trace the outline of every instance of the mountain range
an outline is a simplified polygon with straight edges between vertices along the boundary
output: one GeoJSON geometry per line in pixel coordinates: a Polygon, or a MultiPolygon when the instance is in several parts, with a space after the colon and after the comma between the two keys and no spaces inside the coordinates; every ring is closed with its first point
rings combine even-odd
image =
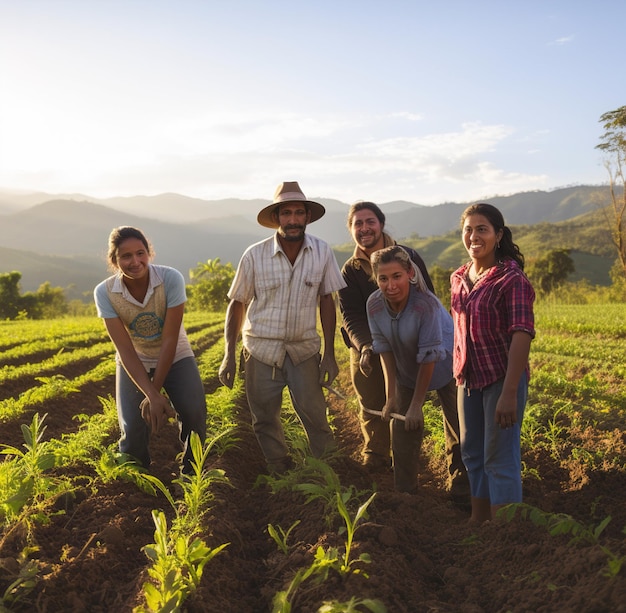
{"type": "MultiPolygon", "coordinates": [[[[271,231],[256,223],[256,214],[270,201],[261,199],[237,199],[203,200],[178,194],[168,194],[100,199],[81,194],[13,193],[0,189],[0,272],[21,271],[23,291],[34,291],[45,281],[66,288],[67,297],[88,299],[94,286],[108,274],[106,266],[107,239],[111,229],[120,225],[131,225],[141,228],[153,243],[156,254],[155,262],[174,266],[186,274],[200,262],[216,258],[236,265],[246,247],[270,235],[271,231]]],[[[563,223],[590,214],[609,202],[608,188],[604,186],[575,186],[546,191],[524,192],[508,196],[497,196],[487,200],[502,210],[508,226],[563,223]]],[[[378,204],[387,216],[386,228],[395,238],[430,239],[457,231],[461,213],[468,203],[449,202],[431,207],[403,200],[378,204]]],[[[311,197],[326,206],[326,215],[306,230],[334,246],[340,266],[352,251],[350,235],[345,224],[349,204],[322,197],[311,197]]],[[[438,261],[435,251],[428,249],[433,257],[425,258],[428,266],[438,261]]]]}

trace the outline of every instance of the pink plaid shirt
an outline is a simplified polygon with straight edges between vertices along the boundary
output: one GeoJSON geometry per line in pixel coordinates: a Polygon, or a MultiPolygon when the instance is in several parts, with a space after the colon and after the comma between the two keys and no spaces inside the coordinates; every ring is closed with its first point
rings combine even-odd
{"type": "Polygon", "coordinates": [[[451,275],[451,308],[454,324],[453,372],[458,384],[471,389],[481,389],[494,383],[505,376],[508,362],[508,352],[513,332],[523,331],[535,338],[533,305],[535,296],[532,286],[516,261],[510,259],[498,263],[472,287],[466,276],[470,263],[463,265],[451,275]]]}

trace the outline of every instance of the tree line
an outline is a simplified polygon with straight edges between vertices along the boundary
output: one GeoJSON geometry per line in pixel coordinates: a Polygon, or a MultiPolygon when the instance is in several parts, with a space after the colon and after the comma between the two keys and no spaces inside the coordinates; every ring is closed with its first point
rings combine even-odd
{"type": "MultiPolygon", "coordinates": [[[[7,273],[0,273],[0,320],[41,319],[49,319],[66,316],[96,316],[96,309],[92,301],[86,303],[80,300],[67,300],[64,288],[54,287],[48,282],[43,283],[35,292],[27,292],[22,294],[20,286],[22,275],[18,270],[7,273]]],[[[191,282],[187,287],[187,308],[191,310],[218,311],[226,309],[228,290],[235,274],[235,270],[231,263],[223,264],[217,258],[202,262],[189,272],[191,282]]]]}
{"type": "MultiPolygon", "coordinates": [[[[585,281],[576,283],[567,282],[567,277],[576,270],[568,250],[558,249],[548,252],[544,257],[529,259],[526,264],[526,273],[534,287],[539,299],[556,297],[565,302],[594,301],[601,302],[623,302],[626,298],[626,284],[619,273],[621,266],[619,262],[614,269],[613,284],[610,288],[594,287],[585,281]]],[[[21,272],[0,273],[0,320],[33,319],[47,319],[66,316],[96,315],[95,305],[77,300],[66,300],[63,288],[51,286],[49,282],[42,284],[36,292],[20,293],[21,272]]],[[[187,287],[187,309],[191,311],[206,311],[213,312],[225,310],[228,301],[227,293],[235,274],[235,270],[231,263],[221,264],[219,257],[199,263],[194,269],[189,271],[190,283],[187,287]]],[[[435,292],[445,306],[450,303],[450,276],[452,270],[436,265],[429,270],[435,288],[435,292]]]]}

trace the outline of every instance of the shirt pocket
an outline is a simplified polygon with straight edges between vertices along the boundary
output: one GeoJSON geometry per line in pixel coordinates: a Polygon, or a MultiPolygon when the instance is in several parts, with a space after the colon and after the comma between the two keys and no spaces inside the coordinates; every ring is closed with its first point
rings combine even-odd
{"type": "Polygon", "coordinates": [[[322,276],[321,272],[316,274],[310,274],[304,277],[301,290],[303,295],[308,296],[316,296],[319,294],[319,290],[322,280],[322,276]]]}
{"type": "Polygon", "coordinates": [[[259,307],[268,308],[274,307],[275,308],[280,306],[280,298],[281,280],[278,278],[270,278],[258,281],[255,289],[256,297],[259,307]]]}

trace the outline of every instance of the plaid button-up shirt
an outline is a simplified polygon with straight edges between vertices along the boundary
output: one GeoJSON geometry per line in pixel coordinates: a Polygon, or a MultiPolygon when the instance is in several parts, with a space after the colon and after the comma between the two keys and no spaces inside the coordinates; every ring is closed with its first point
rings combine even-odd
{"type": "Polygon", "coordinates": [[[229,299],[248,305],[242,332],[244,346],[258,361],[281,368],[287,353],[295,365],[320,352],[321,342],[317,330],[317,317],[318,297],[337,291],[345,286],[333,252],[327,243],[305,233],[304,243],[293,265],[283,251],[276,234],[249,247],[243,255],[228,294],[229,299]]]}
{"type": "Polygon", "coordinates": [[[458,384],[471,389],[481,389],[494,383],[505,376],[508,362],[508,352],[513,332],[524,331],[534,338],[535,334],[533,306],[535,295],[532,286],[516,261],[506,260],[495,265],[472,287],[466,276],[470,264],[465,264],[451,275],[451,307],[454,323],[454,340],[453,371],[458,384]]]}

